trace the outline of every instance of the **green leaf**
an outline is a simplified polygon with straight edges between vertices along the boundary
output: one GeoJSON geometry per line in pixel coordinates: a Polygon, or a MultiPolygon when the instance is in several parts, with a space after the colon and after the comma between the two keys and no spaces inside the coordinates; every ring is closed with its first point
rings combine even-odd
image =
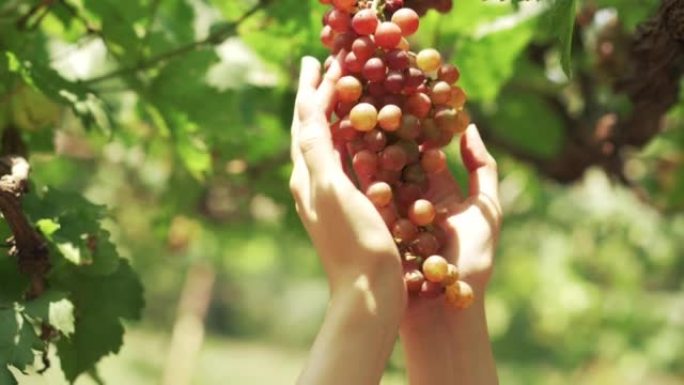
{"type": "Polygon", "coordinates": [[[549,10],[548,18],[551,30],[555,32],[560,45],[561,57],[561,63],[563,70],[568,77],[571,77],[572,72],[571,65],[572,45],[576,14],[577,0],[556,0],[549,10]]]}
{"type": "Polygon", "coordinates": [[[25,313],[32,317],[44,322],[47,322],[54,327],[64,335],[69,337],[74,331],[74,306],[68,298],[67,293],[50,289],[36,299],[25,304],[25,313]]]}
{"type": "Polygon", "coordinates": [[[142,285],[127,261],[122,261],[115,273],[105,276],[95,276],[83,274],[73,267],[66,267],[56,273],[54,284],[60,288],[70,291],[70,297],[77,309],[74,334],[69,338],[60,339],[57,343],[57,351],[61,361],[63,370],[68,380],[73,382],[81,374],[91,370],[100,359],[109,354],[118,352],[122,344],[124,331],[121,320],[125,319],[132,320],[139,319],[143,304],[142,285]]]}
{"type": "Polygon", "coordinates": [[[485,102],[494,100],[502,86],[514,75],[515,62],[533,37],[536,24],[536,20],[528,20],[509,29],[501,30],[487,34],[479,38],[471,38],[465,39],[459,48],[454,61],[460,67],[462,75],[461,85],[468,95],[470,99],[485,102]]]}
{"type": "Polygon", "coordinates": [[[28,287],[29,281],[27,277],[19,272],[17,263],[15,259],[10,257],[6,254],[0,256],[0,307],[5,307],[10,306],[15,302],[21,300],[24,293],[28,287]]]}
{"type": "Polygon", "coordinates": [[[35,357],[32,348],[39,345],[40,341],[34,330],[32,325],[13,308],[8,309],[0,309],[0,379],[9,375],[5,372],[8,364],[22,371],[29,365],[33,363],[35,357]]]}

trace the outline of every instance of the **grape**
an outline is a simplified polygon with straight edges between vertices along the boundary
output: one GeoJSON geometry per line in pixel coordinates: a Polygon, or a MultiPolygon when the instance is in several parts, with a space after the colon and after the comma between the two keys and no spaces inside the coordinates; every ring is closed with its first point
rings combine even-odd
{"type": "Polygon", "coordinates": [[[376,126],[377,122],[377,112],[376,108],[372,105],[368,103],[360,103],[352,108],[349,114],[350,119],[353,126],[356,130],[364,132],[372,130],[376,126]]]}
{"type": "Polygon", "coordinates": [[[420,121],[416,116],[409,114],[404,114],[401,120],[401,124],[397,132],[397,136],[403,139],[408,140],[415,140],[420,134],[420,128],[421,130],[420,121]]]}
{"type": "Polygon", "coordinates": [[[381,181],[389,184],[393,186],[398,184],[401,176],[401,172],[399,171],[384,169],[379,169],[375,176],[376,181],[381,181]]]}
{"type": "Polygon", "coordinates": [[[332,131],[333,139],[336,141],[343,141],[348,142],[353,140],[357,137],[358,133],[354,128],[349,119],[342,119],[333,125],[332,131]]]}
{"type": "Polygon", "coordinates": [[[406,80],[406,87],[410,87],[415,89],[421,85],[422,85],[425,80],[425,76],[423,72],[416,68],[410,67],[406,72],[405,76],[406,80]]]}
{"type": "Polygon", "coordinates": [[[456,133],[458,126],[458,119],[457,117],[458,113],[454,109],[448,108],[441,108],[437,110],[436,109],[434,117],[435,122],[441,131],[456,133]]]}
{"type": "Polygon", "coordinates": [[[428,232],[421,232],[414,241],[411,246],[413,251],[420,256],[426,257],[434,254],[439,251],[439,245],[434,235],[428,232]]]}
{"type": "Polygon", "coordinates": [[[392,190],[389,184],[382,182],[374,182],[368,186],[366,191],[366,195],[373,204],[378,207],[384,207],[390,204],[392,200],[392,190]]]}
{"type": "Polygon", "coordinates": [[[361,82],[355,77],[351,76],[344,76],[339,79],[336,85],[337,97],[339,101],[344,102],[356,102],[361,96],[363,91],[361,82]]]}
{"type": "Polygon", "coordinates": [[[352,43],[356,39],[356,35],[353,33],[348,31],[337,35],[334,39],[332,51],[335,54],[339,53],[342,50],[350,51],[352,43]]]}
{"type": "Polygon", "coordinates": [[[393,49],[400,43],[402,36],[402,32],[400,28],[397,24],[390,22],[381,22],[377,27],[375,31],[375,42],[378,46],[387,50],[393,49]]]}
{"type": "Polygon", "coordinates": [[[352,12],[356,4],[356,0],[332,0],[333,5],[337,8],[345,11],[352,12]]]}
{"type": "Polygon", "coordinates": [[[356,13],[351,22],[352,27],[357,34],[362,35],[371,35],[376,31],[379,21],[376,14],[374,10],[368,9],[363,9],[356,13]]]}
{"type": "Polygon", "coordinates": [[[406,112],[415,116],[419,118],[425,118],[429,115],[432,105],[431,101],[428,95],[419,92],[412,95],[407,99],[404,105],[406,112]]]}
{"type": "Polygon", "coordinates": [[[405,182],[415,184],[420,186],[424,185],[427,180],[427,176],[423,168],[420,164],[414,164],[406,167],[403,172],[402,177],[405,182]]]}
{"type": "Polygon", "coordinates": [[[400,93],[404,87],[404,77],[402,73],[397,71],[390,71],[387,75],[384,81],[384,86],[385,90],[391,93],[396,94],[400,93]]]}
{"type": "Polygon", "coordinates": [[[367,87],[368,93],[370,96],[374,97],[376,101],[384,96],[386,92],[386,90],[383,82],[369,82],[367,87]]]}
{"type": "Polygon", "coordinates": [[[439,51],[429,48],[414,54],[406,37],[416,34],[420,24],[419,17],[431,9],[446,11],[452,8],[452,0],[386,0],[382,2],[367,0],[318,0],[322,4],[332,4],[333,8],[325,12],[322,19],[321,42],[332,52],[323,66],[327,72],[335,55],[342,52],[342,76],[335,84],[334,116],[330,128],[334,143],[345,147],[352,160],[353,171],[365,187],[364,193],[377,210],[392,235],[401,255],[407,292],[431,299],[446,294],[446,301],[460,310],[473,302],[472,288],[459,279],[459,269],[436,254],[450,242],[445,230],[435,224],[446,219],[446,211],[437,212],[435,206],[426,198],[432,194],[431,175],[447,170],[446,156],[442,148],[450,143],[454,136],[463,132],[471,120],[464,107],[468,96],[457,84],[461,74],[453,64],[443,63],[439,51]],[[371,5],[380,5],[378,10],[371,5]]]}
{"type": "Polygon", "coordinates": [[[341,33],[346,32],[349,27],[351,20],[350,14],[341,10],[337,9],[333,9],[328,15],[327,20],[327,24],[336,32],[341,33]]]}
{"type": "Polygon", "coordinates": [[[438,105],[447,104],[451,98],[452,92],[452,88],[447,82],[443,81],[439,81],[434,83],[430,89],[430,97],[433,104],[438,105]]]}
{"type": "Polygon", "coordinates": [[[420,149],[418,145],[415,141],[407,140],[401,140],[394,143],[400,146],[404,149],[407,155],[407,163],[410,164],[417,163],[420,159],[420,149]]]}
{"type": "Polygon", "coordinates": [[[397,171],[401,171],[406,164],[407,158],[405,151],[400,146],[396,145],[390,145],[385,148],[380,154],[380,164],[382,168],[386,170],[397,171]]]}
{"type": "Polygon", "coordinates": [[[458,110],[462,109],[466,102],[467,97],[464,91],[459,87],[455,87],[451,89],[448,104],[452,107],[458,110]]]}
{"type": "Polygon", "coordinates": [[[357,57],[365,62],[367,60],[372,57],[375,52],[376,48],[375,44],[371,38],[367,36],[361,36],[356,39],[352,44],[352,51],[357,57]]]}
{"type": "Polygon", "coordinates": [[[402,119],[402,113],[401,109],[397,106],[392,104],[388,104],[381,108],[380,112],[378,114],[378,123],[382,129],[389,132],[396,131],[399,127],[401,123],[402,119]]]}
{"type": "Polygon", "coordinates": [[[400,213],[403,214],[408,212],[408,209],[413,202],[420,198],[422,191],[420,186],[414,184],[408,183],[403,183],[397,188],[396,195],[396,199],[400,213]]]}
{"type": "Polygon", "coordinates": [[[449,266],[448,262],[442,256],[436,255],[432,255],[425,260],[422,266],[422,270],[426,279],[432,282],[437,283],[442,283],[446,278],[448,274],[448,270],[449,266]]]}
{"type": "Polygon", "coordinates": [[[397,25],[398,25],[401,30],[403,36],[410,36],[414,34],[418,29],[419,25],[419,17],[416,12],[409,8],[402,8],[394,13],[392,17],[391,21],[397,25]]]}
{"type": "Polygon", "coordinates": [[[362,150],[355,154],[352,161],[355,171],[359,174],[365,176],[372,176],[376,174],[378,167],[378,157],[373,151],[367,150],[362,150]]]}
{"type": "Polygon", "coordinates": [[[330,49],[334,48],[333,47],[335,37],[335,33],[334,32],[330,26],[327,25],[321,30],[320,39],[323,45],[330,49]]]}
{"type": "Polygon", "coordinates": [[[454,65],[450,64],[445,64],[440,67],[438,74],[438,78],[443,81],[447,82],[449,84],[453,84],[458,81],[460,77],[460,73],[458,69],[454,65]]]}
{"type": "Polygon", "coordinates": [[[433,204],[429,201],[425,199],[419,199],[410,206],[408,214],[412,222],[419,226],[425,226],[430,225],[433,221],[435,217],[436,213],[433,204]]]}
{"type": "Polygon", "coordinates": [[[403,50],[397,49],[390,51],[385,55],[385,59],[390,70],[402,71],[408,68],[410,64],[409,54],[403,50]]]}
{"type": "Polygon", "coordinates": [[[372,129],[374,130],[369,131],[364,134],[364,141],[368,149],[375,152],[378,152],[385,148],[387,140],[385,133],[376,129],[372,129]]]}
{"type": "MultiPolygon", "coordinates": [[[[411,294],[416,294],[421,292],[421,289],[425,280],[421,272],[418,268],[414,268],[409,270],[405,270],[404,275],[404,280],[406,284],[407,291],[411,294]]],[[[436,294],[439,295],[439,293],[436,294]]]]}
{"type": "Polygon", "coordinates": [[[457,281],[456,283],[446,287],[447,302],[454,307],[458,309],[465,309],[469,307],[474,301],[474,293],[471,286],[467,283],[463,281],[457,281]]]}
{"type": "Polygon", "coordinates": [[[420,294],[421,297],[426,298],[436,298],[440,296],[445,290],[440,284],[431,282],[426,279],[422,284],[420,294]]]}
{"type": "Polygon", "coordinates": [[[430,73],[436,71],[440,68],[442,59],[441,60],[441,55],[437,50],[430,48],[419,51],[416,60],[417,67],[427,73],[430,73]]]}
{"type": "Polygon", "coordinates": [[[426,149],[423,153],[420,161],[423,168],[428,174],[432,174],[437,173],[445,169],[447,165],[446,156],[442,150],[438,149],[426,149]]]}
{"type": "Polygon", "coordinates": [[[362,73],[365,79],[372,82],[381,82],[385,77],[386,71],[386,67],[384,62],[381,58],[373,57],[366,62],[363,67],[362,73]]]}
{"type": "Polygon", "coordinates": [[[392,228],[392,235],[396,243],[405,244],[409,244],[414,241],[418,234],[418,229],[410,220],[403,218],[397,220],[392,228]]]}
{"type": "Polygon", "coordinates": [[[459,278],[460,275],[458,269],[455,265],[451,264],[449,264],[447,273],[443,280],[440,282],[445,286],[449,286],[457,282],[459,278]]]}

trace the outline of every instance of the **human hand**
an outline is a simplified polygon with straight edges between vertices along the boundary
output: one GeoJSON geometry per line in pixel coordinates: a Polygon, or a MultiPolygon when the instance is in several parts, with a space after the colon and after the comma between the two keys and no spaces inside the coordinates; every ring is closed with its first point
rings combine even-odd
{"type": "Polygon", "coordinates": [[[302,62],[302,67],[292,129],[292,157],[294,164],[290,185],[298,213],[317,251],[329,281],[331,296],[325,319],[311,351],[309,361],[301,373],[298,384],[378,384],[395,342],[406,303],[400,256],[384,221],[369,199],[356,188],[344,171],[340,157],[345,150],[335,148],[332,142],[329,119],[335,99],[335,84],[341,73],[339,63],[334,61],[322,80],[319,61],[306,57],[302,62]]]}
{"type": "Polygon", "coordinates": [[[494,254],[500,231],[502,215],[498,197],[497,167],[493,158],[487,151],[475,126],[471,125],[461,138],[461,155],[469,176],[469,193],[463,198],[458,184],[447,169],[431,177],[427,198],[436,205],[438,213],[437,222],[446,233],[447,243],[442,256],[458,267],[461,279],[473,288],[475,295],[475,303],[467,309],[455,309],[442,300],[418,297],[411,297],[403,320],[400,332],[407,359],[407,366],[411,384],[435,384],[488,385],[498,383],[495,365],[487,330],[484,303],[485,291],[492,273],[494,254]]]}
{"type": "Polygon", "coordinates": [[[330,283],[332,293],[359,285],[370,284],[378,289],[393,289],[396,300],[401,302],[404,298],[400,257],[391,235],[383,219],[368,198],[356,188],[343,169],[341,155],[347,150],[335,148],[331,137],[329,119],[335,100],[335,85],[341,74],[339,63],[334,61],[321,81],[320,64],[316,59],[307,57],[303,60],[292,130],[292,142],[291,153],[294,165],[290,185],[298,213],[320,257],[330,283]]]}

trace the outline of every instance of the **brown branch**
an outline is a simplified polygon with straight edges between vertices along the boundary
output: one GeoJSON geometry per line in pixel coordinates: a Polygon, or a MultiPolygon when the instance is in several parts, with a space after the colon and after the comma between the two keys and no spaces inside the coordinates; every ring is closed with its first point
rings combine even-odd
{"type": "MultiPolygon", "coordinates": [[[[31,286],[26,294],[27,298],[32,299],[40,295],[46,288],[46,281],[45,276],[50,268],[49,253],[45,240],[33,226],[23,211],[21,201],[23,194],[27,192],[28,180],[30,168],[29,164],[23,156],[11,154],[5,154],[0,160],[0,168],[3,172],[0,178],[0,210],[13,235],[8,242],[11,246],[9,254],[17,259],[20,272],[28,276],[30,280],[31,286]]],[[[21,147],[7,143],[19,137],[10,133],[17,129],[10,125],[3,131],[3,150],[21,147]]]]}
{"type": "Polygon", "coordinates": [[[251,8],[247,11],[238,19],[218,29],[205,38],[173,49],[146,60],[142,60],[135,65],[118,69],[106,74],[87,80],[80,83],[90,85],[147,69],[163,63],[171,59],[188,53],[206,46],[218,44],[237,33],[237,28],[247,19],[270,3],[271,0],[260,0],[251,8]]]}
{"type": "Polygon", "coordinates": [[[626,94],[632,104],[632,111],[623,118],[601,106],[596,99],[595,79],[582,73],[577,78],[583,98],[587,104],[581,117],[571,117],[564,106],[552,95],[546,98],[565,123],[566,141],[562,150],[554,158],[544,161],[528,155],[506,143],[491,142],[517,157],[532,164],[543,174],[557,181],[568,183],[579,179],[589,167],[598,165],[604,168],[608,174],[625,183],[621,175],[624,167],[622,149],[628,147],[642,147],[661,131],[664,115],[677,103],[680,92],[680,82],[684,73],[684,0],[663,0],[660,8],[654,16],[642,24],[628,48],[631,67],[617,68],[622,71],[614,86],[614,92],[626,94]]]}

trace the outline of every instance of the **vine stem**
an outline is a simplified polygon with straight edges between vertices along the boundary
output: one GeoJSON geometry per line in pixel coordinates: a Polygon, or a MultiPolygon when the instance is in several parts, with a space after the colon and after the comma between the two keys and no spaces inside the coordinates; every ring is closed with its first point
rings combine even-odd
{"type": "Polygon", "coordinates": [[[247,19],[270,3],[270,0],[261,0],[238,19],[217,30],[205,38],[168,51],[146,60],[141,61],[137,64],[133,66],[121,68],[100,76],[80,82],[82,84],[90,85],[131,73],[134,73],[154,66],[175,57],[191,52],[204,46],[218,44],[235,33],[239,25],[247,19]]]}
{"type": "Polygon", "coordinates": [[[373,0],[372,4],[371,5],[371,9],[378,13],[378,8],[382,5],[384,5],[385,1],[383,0],[373,0]]]}

